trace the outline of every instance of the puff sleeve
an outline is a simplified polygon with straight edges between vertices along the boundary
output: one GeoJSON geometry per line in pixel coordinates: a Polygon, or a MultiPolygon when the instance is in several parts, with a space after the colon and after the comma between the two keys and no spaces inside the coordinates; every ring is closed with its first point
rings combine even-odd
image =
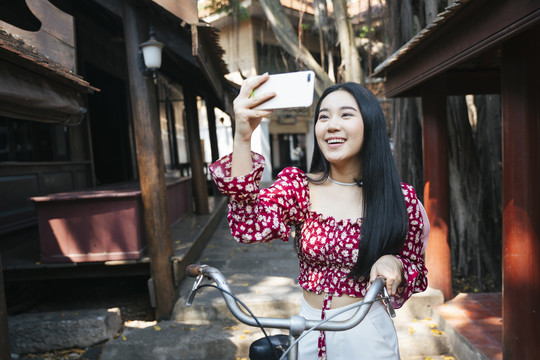
{"type": "Polygon", "coordinates": [[[231,232],[236,241],[244,243],[267,242],[278,238],[288,242],[292,226],[301,222],[307,209],[307,181],[305,175],[301,170],[291,167],[282,170],[273,184],[268,188],[260,189],[260,181],[264,167],[264,157],[256,153],[252,152],[253,167],[252,171],[244,176],[236,177],[230,177],[232,154],[225,156],[210,166],[210,172],[220,192],[225,195],[229,196],[229,207],[228,220],[231,232]]]}
{"type": "Polygon", "coordinates": [[[415,191],[412,186],[406,184],[402,184],[402,189],[404,196],[409,224],[408,230],[404,245],[396,257],[402,262],[404,278],[402,284],[398,287],[397,292],[392,301],[394,306],[397,308],[401,307],[407,299],[415,293],[424,291],[427,287],[427,271],[424,260],[424,242],[427,241],[427,237],[429,230],[429,223],[424,225],[424,219],[422,211],[422,206],[416,195],[415,191]]]}

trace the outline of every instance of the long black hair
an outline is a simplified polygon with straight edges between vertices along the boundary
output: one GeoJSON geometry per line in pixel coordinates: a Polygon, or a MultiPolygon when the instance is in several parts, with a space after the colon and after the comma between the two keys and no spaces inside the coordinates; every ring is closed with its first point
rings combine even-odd
{"type": "MultiPolygon", "coordinates": [[[[356,178],[358,185],[363,187],[363,212],[364,216],[362,220],[358,259],[350,274],[351,278],[369,277],[371,268],[378,258],[386,254],[397,254],[402,247],[408,230],[408,219],[399,176],[391,150],[382,109],[375,95],[362,86],[356,83],[349,82],[334,85],[325,90],[318,102],[315,113],[315,125],[316,125],[322,101],[329,94],[335,91],[342,90],[346,91],[354,97],[360,109],[364,124],[364,138],[362,147],[358,155],[362,168],[362,182],[356,178]]],[[[330,164],[321,151],[315,134],[314,149],[310,170],[311,174],[322,173],[319,179],[309,179],[316,183],[324,182],[329,174],[330,164]]]]}

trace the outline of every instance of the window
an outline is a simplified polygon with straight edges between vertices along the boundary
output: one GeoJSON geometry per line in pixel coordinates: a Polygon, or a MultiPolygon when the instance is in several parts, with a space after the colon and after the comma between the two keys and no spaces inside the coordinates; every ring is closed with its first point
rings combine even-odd
{"type": "Polygon", "coordinates": [[[66,126],[25,120],[21,120],[0,116],[0,161],[31,162],[60,161],[68,160],[67,141],[67,131],[66,126]]]}
{"type": "Polygon", "coordinates": [[[159,94],[161,141],[162,139],[165,166],[167,171],[181,170],[189,164],[188,146],[185,131],[184,107],[183,94],[181,86],[177,84],[167,80],[163,75],[160,79],[159,94]]]}

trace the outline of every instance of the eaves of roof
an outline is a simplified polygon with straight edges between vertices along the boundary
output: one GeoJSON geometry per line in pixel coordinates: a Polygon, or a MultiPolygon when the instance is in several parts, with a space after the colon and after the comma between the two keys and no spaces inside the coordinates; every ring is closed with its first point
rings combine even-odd
{"type": "Polygon", "coordinates": [[[485,94],[500,92],[501,54],[501,47],[517,36],[540,25],[540,3],[536,0],[522,0],[518,2],[511,0],[458,0],[437,16],[436,20],[409,41],[405,45],[377,67],[372,77],[385,77],[385,96],[390,97],[409,97],[420,96],[425,85],[431,81],[443,81],[446,94],[485,94]]]}
{"type": "Polygon", "coordinates": [[[36,72],[51,79],[86,92],[91,93],[99,90],[91,85],[78,75],[74,73],[69,69],[53,61],[33,47],[25,43],[22,39],[14,37],[13,35],[0,28],[0,57],[15,64],[36,72]]]}

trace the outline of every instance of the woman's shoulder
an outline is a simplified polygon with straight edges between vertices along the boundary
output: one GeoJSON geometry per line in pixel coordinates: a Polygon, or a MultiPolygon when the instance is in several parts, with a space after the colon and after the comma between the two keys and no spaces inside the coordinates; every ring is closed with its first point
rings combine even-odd
{"type": "Polygon", "coordinates": [[[304,171],[296,167],[286,167],[278,173],[276,181],[275,180],[274,185],[277,189],[286,190],[291,190],[305,192],[308,186],[307,177],[304,171]]]}
{"type": "Polygon", "coordinates": [[[403,182],[401,184],[402,192],[404,196],[406,203],[411,203],[415,204],[419,201],[417,197],[416,192],[413,186],[403,182]]]}
{"type": "Polygon", "coordinates": [[[292,167],[287,167],[281,170],[278,175],[278,178],[286,178],[302,180],[307,179],[307,176],[305,172],[299,168],[291,166],[292,167]]]}
{"type": "Polygon", "coordinates": [[[401,182],[401,187],[404,194],[408,193],[412,193],[416,194],[415,190],[413,186],[407,183],[403,182],[401,182]]]}

